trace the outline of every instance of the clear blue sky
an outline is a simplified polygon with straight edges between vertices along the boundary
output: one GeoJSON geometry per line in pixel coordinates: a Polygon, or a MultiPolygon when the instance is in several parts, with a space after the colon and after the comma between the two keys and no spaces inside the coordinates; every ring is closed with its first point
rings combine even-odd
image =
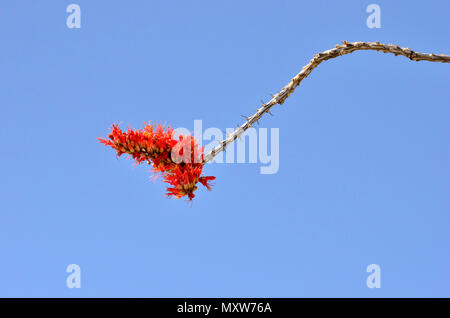
{"type": "Polygon", "coordinates": [[[449,64],[410,61],[406,58],[374,52],[358,52],[321,64],[283,105],[272,110],[275,116],[262,119],[260,127],[280,128],[280,172],[261,176],[258,164],[214,164],[206,166],[206,173],[218,177],[213,191],[199,190],[193,204],[164,198],[164,183],[150,181],[148,167],[133,167],[132,160],[116,159],[114,153],[97,142],[97,137],[106,135],[112,122],[140,129],[144,121],[158,121],[192,129],[194,119],[202,119],[204,127],[233,127],[265,100],[288,82],[315,53],[331,48],[342,40],[392,42],[418,51],[450,54],[449,1],[233,1],[20,1],[4,1],[0,6],[1,154],[0,297],[83,297],[389,297],[450,296],[450,145],[449,64]],[[82,29],[67,29],[66,8],[71,2],[81,5],[82,29]],[[366,25],[366,5],[375,2],[381,6],[381,29],[369,29],[366,25]],[[372,263],[381,265],[381,289],[366,288],[366,267],[372,263]],[[67,265],[80,264],[82,288],[66,288],[67,265]]]}

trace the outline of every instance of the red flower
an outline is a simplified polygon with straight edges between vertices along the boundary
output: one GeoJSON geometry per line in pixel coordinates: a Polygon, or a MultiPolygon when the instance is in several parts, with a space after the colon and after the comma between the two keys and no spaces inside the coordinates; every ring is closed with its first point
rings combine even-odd
{"type": "Polygon", "coordinates": [[[203,166],[202,164],[192,163],[194,164],[181,164],[176,166],[173,170],[169,172],[164,175],[164,182],[169,183],[173,187],[168,187],[166,195],[169,196],[174,196],[180,198],[187,195],[190,201],[195,197],[194,192],[197,188],[197,183],[199,182],[203,185],[209,190],[211,190],[210,184],[208,182],[215,179],[215,177],[211,176],[206,177],[201,175],[203,166]]]}
{"type": "Polygon", "coordinates": [[[212,190],[209,181],[216,179],[211,176],[202,176],[203,162],[203,148],[199,147],[197,142],[194,137],[180,135],[178,141],[174,137],[174,131],[170,126],[166,128],[160,125],[154,126],[146,123],[143,130],[135,130],[129,129],[125,132],[120,129],[117,124],[112,126],[112,132],[108,135],[108,139],[98,138],[100,142],[115,149],[118,157],[125,153],[130,155],[138,164],[145,162],[151,164],[154,172],[163,174],[163,181],[170,184],[173,187],[168,187],[166,195],[178,198],[186,196],[191,200],[195,197],[194,192],[197,188],[198,181],[209,190],[212,190]]]}

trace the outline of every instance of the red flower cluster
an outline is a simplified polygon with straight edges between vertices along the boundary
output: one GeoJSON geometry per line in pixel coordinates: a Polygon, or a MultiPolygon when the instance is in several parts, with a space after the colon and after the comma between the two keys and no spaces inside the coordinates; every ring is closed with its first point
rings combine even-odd
{"type": "Polygon", "coordinates": [[[175,132],[172,128],[159,125],[154,126],[150,124],[145,124],[144,129],[138,130],[129,129],[123,132],[117,125],[112,125],[112,130],[107,139],[101,138],[97,139],[106,146],[110,146],[116,150],[118,157],[125,153],[128,154],[139,164],[145,161],[152,166],[154,172],[159,173],[163,176],[163,181],[169,184],[166,195],[178,198],[186,196],[191,200],[195,197],[194,193],[197,188],[198,181],[209,190],[211,190],[210,181],[216,178],[212,176],[202,176],[203,162],[203,148],[200,148],[194,137],[180,135],[177,141],[174,136],[175,132]]]}

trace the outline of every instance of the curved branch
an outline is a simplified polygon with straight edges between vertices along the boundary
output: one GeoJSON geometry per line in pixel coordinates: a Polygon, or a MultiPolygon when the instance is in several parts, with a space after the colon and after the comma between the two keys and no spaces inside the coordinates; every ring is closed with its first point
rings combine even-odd
{"type": "Polygon", "coordinates": [[[307,77],[321,62],[360,50],[371,50],[380,51],[384,53],[391,53],[395,55],[402,55],[414,61],[422,61],[422,60],[434,62],[450,63],[450,56],[446,55],[427,54],[416,52],[408,48],[402,48],[397,45],[387,44],[382,44],[378,42],[353,42],[351,43],[344,41],[342,45],[336,45],[335,48],[316,54],[288,84],[280,90],[280,92],[273,96],[271,100],[260,107],[254,115],[246,118],[246,122],[240,126],[230,134],[216,147],[204,157],[203,164],[211,161],[216,155],[225,150],[227,146],[240,136],[266,113],[270,113],[270,109],[277,104],[282,104],[299,85],[303,79],[307,77]]]}

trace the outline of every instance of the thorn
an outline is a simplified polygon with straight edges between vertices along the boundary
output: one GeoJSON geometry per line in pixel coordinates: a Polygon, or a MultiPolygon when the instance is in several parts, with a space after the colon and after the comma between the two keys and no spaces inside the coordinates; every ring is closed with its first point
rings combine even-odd
{"type": "Polygon", "coordinates": [[[270,112],[269,108],[268,110],[265,111],[271,115],[271,116],[275,116],[270,112]]]}
{"type": "Polygon", "coordinates": [[[242,115],[240,116],[246,119],[246,122],[248,122],[250,118],[246,116],[242,115]]]}

